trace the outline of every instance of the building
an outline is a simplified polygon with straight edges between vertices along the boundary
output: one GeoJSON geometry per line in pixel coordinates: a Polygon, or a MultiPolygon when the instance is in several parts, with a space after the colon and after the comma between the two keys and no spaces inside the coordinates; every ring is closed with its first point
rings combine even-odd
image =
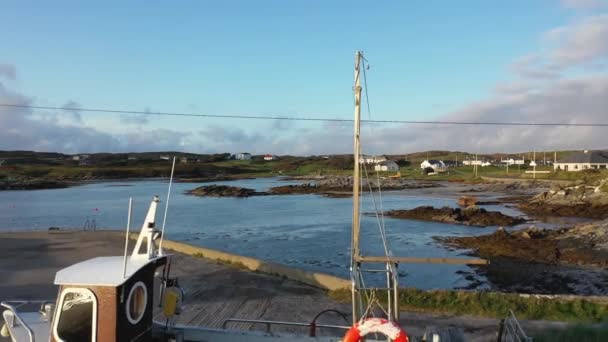
{"type": "Polygon", "coordinates": [[[475,166],[473,165],[481,166],[484,162],[481,160],[468,160],[468,159],[461,162],[466,166],[475,166]]]}
{"type": "Polygon", "coordinates": [[[462,163],[454,160],[443,160],[444,165],[447,167],[457,167],[462,165],[462,163]]]}
{"type": "Polygon", "coordinates": [[[275,160],[278,158],[274,155],[270,154],[265,154],[264,156],[264,160],[266,161],[270,161],[275,160]]]}
{"type": "Polygon", "coordinates": [[[170,156],[166,155],[161,155],[160,158],[161,160],[165,160],[168,161],[170,158],[170,156]]]}
{"type": "Polygon", "coordinates": [[[387,171],[394,172],[399,171],[399,167],[397,163],[391,160],[387,160],[378,163],[374,166],[375,171],[387,171]]]}
{"type": "Polygon", "coordinates": [[[89,159],[90,155],[86,154],[82,154],[80,155],[76,155],[72,156],[72,160],[76,161],[80,161],[89,159]]]}
{"type": "Polygon", "coordinates": [[[234,157],[235,160],[251,160],[251,154],[249,153],[237,153],[239,154],[235,154],[234,157]]]}
{"type": "Polygon", "coordinates": [[[608,151],[595,151],[585,150],[583,151],[573,152],[564,158],[557,161],[554,165],[554,170],[574,171],[578,171],[590,169],[608,169],[608,151]]]}
{"type": "Polygon", "coordinates": [[[128,160],[131,161],[132,161],[139,159],[135,156],[128,156],[128,160]]]}
{"type": "Polygon", "coordinates": [[[190,160],[188,157],[180,157],[179,162],[182,164],[188,164],[190,160]]]}
{"type": "Polygon", "coordinates": [[[387,156],[374,156],[362,155],[359,160],[360,163],[369,164],[378,164],[380,163],[389,160],[385,157],[387,156]]]}
{"type": "Polygon", "coordinates": [[[443,161],[437,160],[425,160],[420,164],[421,169],[424,169],[431,168],[436,172],[438,172],[445,171],[446,167],[446,166],[443,161]]]}
{"type": "Polygon", "coordinates": [[[0,166],[2,166],[4,164],[5,160],[3,159],[1,160],[0,161],[0,166]]]}

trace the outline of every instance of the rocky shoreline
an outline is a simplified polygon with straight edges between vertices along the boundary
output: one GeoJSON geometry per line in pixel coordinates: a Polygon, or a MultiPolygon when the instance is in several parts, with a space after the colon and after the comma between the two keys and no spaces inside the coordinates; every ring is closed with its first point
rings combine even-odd
{"type": "Polygon", "coordinates": [[[509,232],[501,228],[492,234],[477,236],[438,238],[442,243],[456,248],[472,249],[477,256],[490,259],[505,257],[527,262],[534,262],[550,264],[595,266],[604,268],[608,267],[608,221],[603,221],[599,223],[583,224],[572,227],[555,230],[551,229],[540,229],[533,227],[509,232]]]}
{"type": "Polygon", "coordinates": [[[509,216],[496,211],[490,211],[474,206],[463,209],[446,207],[441,208],[437,208],[430,206],[421,206],[413,209],[403,210],[392,210],[385,213],[386,216],[394,218],[405,219],[409,219],[447,223],[458,224],[481,227],[492,226],[513,226],[527,222],[522,218],[509,216]]]}
{"type": "Polygon", "coordinates": [[[58,189],[65,188],[78,184],[74,182],[58,181],[53,180],[31,179],[26,180],[0,180],[0,190],[30,190],[53,189],[58,189]]]}
{"type": "MultiPolygon", "coordinates": [[[[329,197],[348,197],[352,196],[353,176],[337,176],[331,177],[315,178],[314,182],[295,185],[287,185],[270,188],[270,193],[276,195],[301,194],[317,194],[329,197]]],[[[440,184],[432,182],[426,182],[396,179],[374,179],[368,180],[364,179],[360,182],[364,192],[371,187],[376,191],[380,185],[382,190],[391,191],[395,190],[416,189],[432,188],[441,186],[440,184]]],[[[311,179],[309,178],[298,178],[299,180],[304,179],[311,179]]]]}
{"type": "Polygon", "coordinates": [[[602,219],[608,218],[608,184],[608,180],[603,180],[596,186],[592,186],[580,184],[574,186],[564,187],[556,187],[548,191],[543,192],[531,198],[527,201],[522,201],[518,206],[519,209],[531,215],[540,216],[563,216],[582,217],[602,219]]]}
{"type": "Polygon", "coordinates": [[[229,186],[223,185],[210,185],[208,186],[204,186],[198,187],[194,189],[186,191],[185,193],[191,195],[205,197],[235,197],[242,198],[254,196],[264,196],[270,194],[266,192],[258,192],[253,189],[238,187],[229,186]]]}

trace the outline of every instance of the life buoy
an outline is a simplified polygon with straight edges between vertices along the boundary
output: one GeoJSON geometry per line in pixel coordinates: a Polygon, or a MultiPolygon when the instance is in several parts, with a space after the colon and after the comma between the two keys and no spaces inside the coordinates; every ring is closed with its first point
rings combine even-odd
{"type": "Polygon", "coordinates": [[[406,333],[400,326],[393,322],[383,318],[369,318],[358,323],[348,330],[343,339],[342,342],[356,342],[361,341],[361,338],[372,333],[379,333],[384,335],[391,339],[394,342],[409,342],[409,339],[406,333]]]}

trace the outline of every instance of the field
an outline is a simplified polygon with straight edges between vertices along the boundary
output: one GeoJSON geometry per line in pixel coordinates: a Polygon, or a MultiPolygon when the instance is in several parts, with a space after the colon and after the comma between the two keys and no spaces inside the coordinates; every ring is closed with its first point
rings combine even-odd
{"type": "MultiPolygon", "coordinates": [[[[205,155],[171,152],[128,154],[93,154],[83,162],[73,160],[71,156],[54,153],[41,153],[22,151],[0,151],[0,159],[5,161],[0,167],[0,184],[17,183],[26,181],[55,182],[74,182],[107,179],[146,178],[164,178],[170,175],[171,161],[159,159],[160,155],[176,155],[178,159],[175,172],[177,178],[188,179],[238,178],[259,177],[312,175],[316,176],[335,175],[352,175],[353,159],[351,155],[314,156],[306,157],[282,156],[277,160],[265,161],[262,156],[253,156],[252,160],[232,160],[229,153],[205,155]]],[[[458,161],[475,159],[475,155],[459,152],[429,151],[429,152],[387,156],[388,158],[397,162],[400,167],[399,174],[401,178],[416,180],[460,181],[474,183],[483,181],[481,177],[501,178],[563,180],[572,181],[581,180],[588,182],[607,177],[608,171],[591,170],[582,172],[553,172],[552,166],[538,166],[536,171],[551,171],[535,175],[525,172],[533,169],[529,165],[513,166],[492,166],[482,167],[464,166],[448,168],[446,172],[433,175],[424,175],[419,166],[425,158],[458,161]]],[[[478,157],[499,160],[508,156],[497,154],[478,157]]],[[[372,165],[366,165],[363,174],[376,175],[372,165]]],[[[380,177],[396,176],[396,172],[381,172],[380,177]]],[[[558,158],[569,152],[562,151],[557,154],[558,158]]],[[[523,153],[526,157],[531,153],[523,153]]]]}

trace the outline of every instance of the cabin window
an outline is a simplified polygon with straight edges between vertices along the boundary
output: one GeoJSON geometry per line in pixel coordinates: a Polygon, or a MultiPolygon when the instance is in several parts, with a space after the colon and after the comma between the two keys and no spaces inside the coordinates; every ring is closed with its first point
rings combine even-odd
{"type": "Polygon", "coordinates": [[[126,305],[127,318],[131,324],[136,324],[140,322],[144,315],[147,303],[147,291],[146,287],[144,283],[140,281],[136,283],[130,290],[126,305]]]}
{"type": "Polygon", "coordinates": [[[95,341],[97,310],[97,301],[95,296],[90,290],[82,288],[67,288],[63,290],[60,298],[59,305],[56,310],[56,315],[53,332],[54,336],[57,341],[71,342],[72,341],[95,341]]]}

